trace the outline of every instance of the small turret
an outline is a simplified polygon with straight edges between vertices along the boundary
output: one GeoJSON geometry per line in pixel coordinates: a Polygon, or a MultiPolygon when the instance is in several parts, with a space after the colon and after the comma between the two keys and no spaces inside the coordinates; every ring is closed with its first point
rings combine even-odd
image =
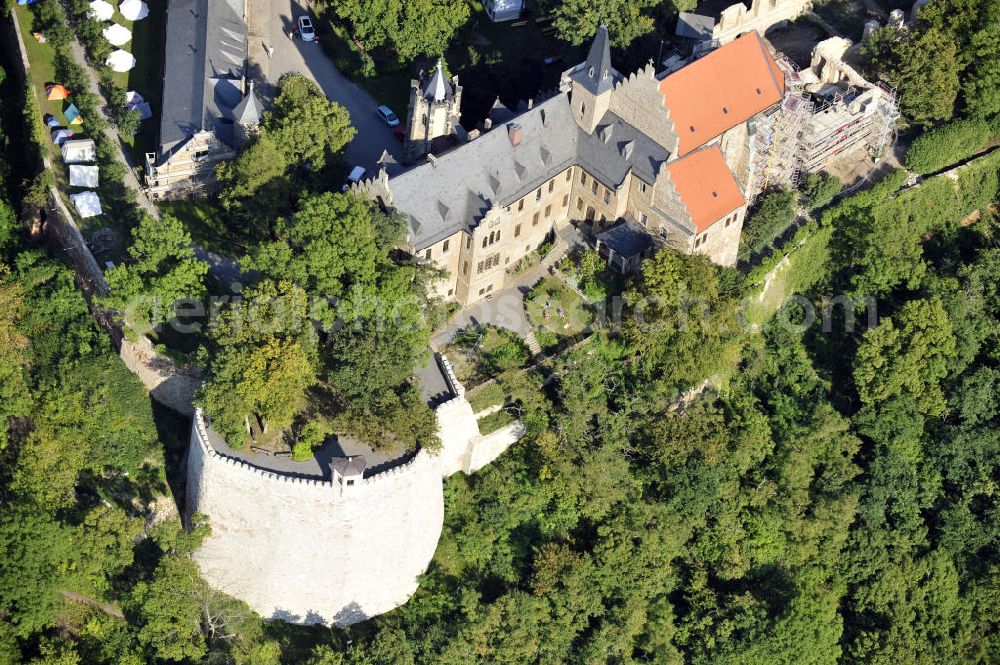
{"type": "Polygon", "coordinates": [[[412,79],[404,150],[406,157],[412,160],[418,159],[431,151],[431,144],[434,139],[451,135],[459,121],[462,89],[458,82],[458,78],[454,77],[449,81],[444,74],[442,61],[440,59],[433,74],[424,83],[412,79]]]}
{"type": "Polygon", "coordinates": [[[249,84],[248,92],[240,102],[233,110],[234,127],[236,136],[237,148],[241,148],[258,132],[263,112],[262,104],[254,91],[254,83],[252,79],[249,84]]]}
{"type": "Polygon", "coordinates": [[[570,75],[571,83],[571,102],[574,115],[579,125],[589,133],[594,131],[598,123],[609,108],[610,98],[615,82],[621,76],[611,67],[609,34],[606,26],[602,23],[599,27],[586,59],[583,63],[575,68],[570,75]]]}

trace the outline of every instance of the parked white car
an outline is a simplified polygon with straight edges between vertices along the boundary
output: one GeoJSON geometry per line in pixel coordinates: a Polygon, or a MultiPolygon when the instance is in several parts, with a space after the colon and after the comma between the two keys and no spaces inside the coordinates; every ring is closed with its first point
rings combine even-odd
{"type": "Polygon", "coordinates": [[[355,184],[363,180],[367,173],[366,168],[359,166],[353,167],[341,189],[342,192],[347,192],[353,184],[355,184]]]}
{"type": "Polygon", "coordinates": [[[400,120],[392,110],[387,105],[380,105],[375,112],[376,117],[389,127],[392,128],[396,127],[400,125],[400,120]]]}
{"type": "Polygon", "coordinates": [[[311,19],[307,16],[303,15],[298,17],[297,22],[297,31],[301,39],[306,42],[311,42],[315,40],[316,34],[311,19]]]}

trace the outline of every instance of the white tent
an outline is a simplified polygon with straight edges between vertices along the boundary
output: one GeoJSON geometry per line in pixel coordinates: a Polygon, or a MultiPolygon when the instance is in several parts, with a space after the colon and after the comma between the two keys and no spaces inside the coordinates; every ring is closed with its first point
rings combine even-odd
{"type": "Polygon", "coordinates": [[[130,21],[136,21],[144,18],[149,14],[148,6],[140,0],[123,0],[119,6],[119,11],[124,18],[130,21]]]}
{"type": "Polygon", "coordinates": [[[81,218],[88,218],[102,214],[102,209],[98,195],[92,191],[87,191],[69,196],[70,200],[76,208],[81,218]]]}
{"type": "Polygon", "coordinates": [[[70,185],[76,187],[97,187],[99,180],[99,169],[97,166],[69,165],[69,175],[70,185]]]}
{"type": "Polygon", "coordinates": [[[113,23],[102,31],[103,36],[114,46],[120,46],[125,44],[132,39],[132,33],[128,28],[117,23],[113,23]]]}
{"type": "Polygon", "coordinates": [[[94,0],[89,3],[90,7],[89,15],[98,20],[102,21],[111,19],[114,13],[114,6],[104,0],[94,0]]]}
{"type": "Polygon", "coordinates": [[[62,144],[61,152],[64,162],[68,164],[92,162],[96,159],[96,146],[93,140],[89,139],[79,139],[77,140],[69,140],[62,144]]]}
{"type": "Polygon", "coordinates": [[[145,102],[144,98],[137,91],[131,90],[126,92],[126,104],[125,104],[127,108],[133,108],[136,106],[145,102]]]}
{"type": "Polygon", "coordinates": [[[118,49],[111,53],[106,60],[106,64],[113,70],[117,72],[125,72],[130,70],[136,65],[136,60],[132,54],[124,50],[118,49]]]}

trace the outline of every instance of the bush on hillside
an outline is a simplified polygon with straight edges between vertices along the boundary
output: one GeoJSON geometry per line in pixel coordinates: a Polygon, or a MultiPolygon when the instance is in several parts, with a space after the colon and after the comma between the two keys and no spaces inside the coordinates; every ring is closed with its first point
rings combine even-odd
{"type": "Polygon", "coordinates": [[[745,256],[758,252],[770,245],[772,241],[787,229],[795,219],[795,210],[796,192],[792,190],[780,189],[775,189],[763,195],[755,207],[748,216],[744,228],[741,243],[741,253],[745,256]]]}
{"type": "Polygon", "coordinates": [[[806,205],[811,209],[824,205],[840,192],[842,188],[842,184],[839,179],[825,172],[820,172],[816,173],[808,173],[800,188],[806,200],[806,205]]]}
{"type": "Polygon", "coordinates": [[[904,162],[908,169],[920,174],[927,174],[935,172],[964,159],[983,149],[987,145],[990,135],[990,127],[985,121],[978,119],[963,119],[942,125],[919,136],[907,151],[904,162]]]}

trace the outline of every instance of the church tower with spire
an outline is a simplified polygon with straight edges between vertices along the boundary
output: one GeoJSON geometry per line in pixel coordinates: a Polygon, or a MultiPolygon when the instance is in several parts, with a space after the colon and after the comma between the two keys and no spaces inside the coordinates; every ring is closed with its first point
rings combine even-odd
{"type": "Polygon", "coordinates": [[[449,81],[445,77],[441,60],[439,60],[435,71],[425,82],[411,80],[411,87],[404,146],[404,152],[407,159],[415,160],[431,152],[432,141],[437,138],[451,135],[460,118],[460,110],[462,89],[456,76],[449,81]]]}
{"type": "Polygon", "coordinates": [[[571,87],[571,106],[576,121],[586,132],[592,133],[600,120],[608,110],[615,81],[622,77],[611,66],[608,28],[602,23],[599,27],[585,62],[580,64],[570,73],[571,87]]]}

